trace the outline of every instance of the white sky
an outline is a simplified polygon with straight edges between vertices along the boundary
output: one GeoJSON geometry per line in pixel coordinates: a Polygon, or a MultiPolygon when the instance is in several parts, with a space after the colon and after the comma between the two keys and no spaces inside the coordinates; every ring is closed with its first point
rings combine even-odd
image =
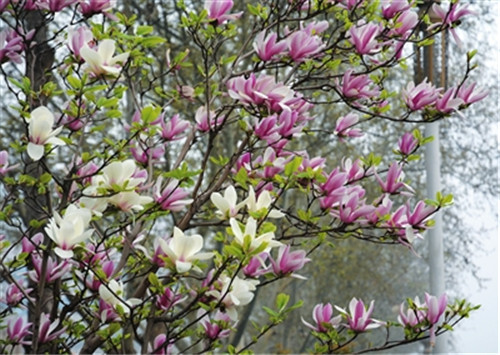
{"type": "MultiPolygon", "coordinates": [[[[489,279],[485,283],[485,289],[479,289],[477,282],[470,275],[465,277],[462,288],[462,294],[470,303],[483,305],[480,309],[472,313],[470,318],[459,324],[454,332],[455,346],[457,352],[478,354],[491,353],[500,353],[499,342],[499,323],[500,315],[498,306],[500,293],[498,281],[500,256],[498,244],[499,234],[498,228],[500,220],[490,219],[486,223],[496,223],[497,231],[484,236],[484,249],[488,250],[488,254],[478,256],[472,259],[480,267],[479,277],[489,279]]],[[[495,14],[495,24],[492,31],[497,33],[489,35],[489,44],[495,47],[493,51],[494,57],[489,61],[492,67],[487,69],[489,73],[493,73],[492,78],[498,85],[500,81],[500,43],[498,35],[500,28],[500,0],[485,0],[490,7],[490,11],[495,14]]],[[[497,163],[500,163],[498,157],[500,153],[500,135],[499,114],[495,129],[497,133],[497,163]]],[[[489,97],[490,103],[497,106],[497,112],[500,112],[500,104],[498,93],[493,97],[489,97]]],[[[500,210],[500,201],[497,195],[497,214],[500,210]]]]}

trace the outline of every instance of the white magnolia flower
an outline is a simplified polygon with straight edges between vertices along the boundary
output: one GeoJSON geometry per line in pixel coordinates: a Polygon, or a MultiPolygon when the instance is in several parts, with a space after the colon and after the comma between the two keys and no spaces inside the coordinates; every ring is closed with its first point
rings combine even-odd
{"type": "Polygon", "coordinates": [[[221,219],[225,219],[237,216],[238,213],[241,207],[244,207],[245,201],[241,202],[237,205],[237,194],[235,189],[232,185],[228,186],[224,192],[224,197],[219,193],[215,192],[211,194],[211,200],[214,205],[218,208],[219,212],[217,213],[221,215],[221,219]]]}
{"type": "Polygon", "coordinates": [[[129,212],[133,210],[136,211],[140,211],[144,209],[143,205],[144,205],[153,201],[153,198],[149,196],[140,196],[137,192],[133,191],[125,191],[114,195],[107,199],[107,202],[115,206],[125,212],[129,212]]]}
{"type": "Polygon", "coordinates": [[[102,169],[102,175],[97,176],[92,180],[92,185],[97,185],[101,187],[110,188],[112,189],[113,185],[116,185],[120,187],[125,187],[129,190],[133,189],[147,179],[144,177],[140,177],[138,178],[133,176],[137,168],[135,161],[131,159],[123,161],[115,161],[111,163],[102,169]]]}
{"type": "Polygon", "coordinates": [[[123,63],[129,58],[129,53],[123,53],[113,57],[116,48],[115,41],[111,39],[104,39],[99,44],[97,50],[91,49],[85,42],[80,51],[81,56],[89,66],[89,70],[93,72],[97,76],[105,74],[116,76],[120,73],[121,69],[118,65],[118,63],[123,63]]]}
{"type": "Polygon", "coordinates": [[[99,287],[99,294],[101,299],[106,303],[116,309],[118,305],[127,315],[129,312],[129,308],[134,306],[140,303],[141,301],[135,298],[131,298],[125,301],[124,297],[123,282],[112,279],[109,282],[107,286],[102,283],[99,287]]]}
{"type": "Polygon", "coordinates": [[[63,127],[59,127],[54,130],[52,129],[54,122],[54,116],[48,108],[44,106],[40,106],[31,112],[28,129],[29,133],[29,141],[27,149],[27,153],[34,161],[38,161],[44,154],[44,144],[63,145],[66,144],[60,139],[54,136],[60,133],[63,127]]]}
{"type": "Polygon", "coordinates": [[[74,254],[72,250],[75,245],[89,238],[94,231],[91,229],[87,229],[91,218],[91,211],[85,208],[80,208],[72,204],[67,207],[67,208],[63,218],[55,211],[54,216],[49,222],[49,225],[45,228],[45,232],[54,242],[58,246],[55,248],[55,252],[60,258],[67,259],[73,257],[74,254]]]}
{"type": "Polygon", "coordinates": [[[248,304],[252,301],[256,287],[260,282],[257,280],[248,280],[242,279],[237,276],[235,276],[231,283],[231,277],[224,274],[219,279],[222,285],[221,290],[208,291],[208,294],[222,301],[226,308],[226,312],[233,321],[237,320],[238,315],[235,307],[240,306],[244,306],[248,304]]]}
{"type": "MultiPolygon", "coordinates": [[[[251,186],[249,190],[249,195],[246,201],[247,208],[249,212],[257,212],[263,209],[269,210],[269,208],[272,202],[272,199],[269,191],[265,190],[261,192],[257,200],[256,201],[255,192],[251,186]]],[[[269,212],[268,217],[273,218],[281,218],[285,215],[277,209],[271,209],[269,212]]]]}
{"type": "Polygon", "coordinates": [[[283,245],[278,241],[274,240],[274,232],[267,232],[259,236],[256,235],[257,231],[257,221],[251,217],[247,221],[244,232],[242,231],[237,221],[233,218],[230,219],[230,225],[233,233],[238,244],[244,247],[245,238],[250,238],[250,251],[257,249],[262,243],[268,243],[265,251],[269,251],[273,247],[283,245]]]}
{"type": "Polygon", "coordinates": [[[196,234],[189,236],[184,235],[183,231],[176,227],[174,227],[173,237],[167,241],[159,238],[159,243],[163,251],[175,265],[177,272],[182,273],[189,271],[192,267],[192,263],[197,260],[204,260],[213,257],[213,254],[209,252],[205,253],[198,253],[203,247],[203,239],[201,235],[196,234]]]}

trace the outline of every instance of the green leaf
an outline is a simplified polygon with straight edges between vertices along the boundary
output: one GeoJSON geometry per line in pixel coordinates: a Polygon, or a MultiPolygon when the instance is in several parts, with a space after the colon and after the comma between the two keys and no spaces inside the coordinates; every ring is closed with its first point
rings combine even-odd
{"type": "Polygon", "coordinates": [[[276,306],[280,313],[284,311],[290,299],[290,297],[289,295],[284,293],[281,293],[277,295],[276,300],[276,306]]]}
{"type": "Polygon", "coordinates": [[[137,35],[141,36],[146,35],[152,32],[154,27],[150,26],[142,25],[144,26],[139,26],[136,31],[137,35]]]}
{"type": "Polygon", "coordinates": [[[303,158],[299,156],[296,156],[292,161],[287,164],[286,165],[284,171],[285,175],[290,177],[291,176],[298,171],[298,169],[300,166],[302,162],[303,158]]]}

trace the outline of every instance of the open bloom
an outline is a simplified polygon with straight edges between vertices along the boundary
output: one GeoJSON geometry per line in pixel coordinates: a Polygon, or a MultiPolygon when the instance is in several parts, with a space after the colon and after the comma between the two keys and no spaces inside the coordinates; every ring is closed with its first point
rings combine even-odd
{"type": "MultiPolygon", "coordinates": [[[[48,284],[60,278],[64,275],[69,272],[72,267],[68,260],[64,260],[58,264],[52,257],[49,256],[47,262],[47,270],[45,274],[45,279],[48,284]]],[[[31,257],[34,268],[33,270],[29,271],[28,275],[30,279],[37,283],[40,282],[42,274],[42,268],[43,260],[41,256],[37,253],[33,253],[31,257]]]]}
{"type": "Polygon", "coordinates": [[[7,322],[7,336],[10,341],[16,344],[20,344],[25,345],[30,344],[30,342],[23,339],[28,335],[31,334],[30,328],[32,324],[31,322],[26,322],[25,318],[21,316],[12,316],[7,322]]]}
{"type": "MultiPolygon", "coordinates": [[[[271,256],[270,260],[274,274],[277,275],[286,275],[294,272],[298,270],[302,269],[307,262],[311,261],[311,259],[307,258],[305,250],[300,250],[290,251],[290,245],[283,245],[279,248],[278,255],[275,261],[271,256]]],[[[299,275],[293,274],[290,276],[295,276],[296,278],[305,279],[305,278],[299,275]]]]}
{"type": "Polygon", "coordinates": [[[129,53],[122,53],[113,57],[116,49],[115,41],[110,39],[104,39],[99,44],[96,50],[90,48],[85,42],[80,50],[80,55],[88,65],[88,69],[97,76],[104,75],[118,76],[121,70],[119,63],[124,63],[128,59],[129,53]]]}
{"type": "Polygon", "coordinates": [[[204,329],[205,334],[208,338],[213,340],[217,339],[221,339],[225,338],[229,336],[231,331],[230,328],[231,324],[230,323],[231,319],[228,315],[224,313],[219,310],[217,310],[214,317],[211,319],[208,315],[202,318],[200,322],[204,329]]]}
{"type": "Polygon", "coordinates": [[[316,305],[313,310],[312,314],[315,325],[313,325],[307,322],[302,318],[302,322],[308,327],[313,330],[317,332],[327,332],[331,328],[337,328],[340,324],[342,318],[341,315],[332,318],[333,312],[333,306],[329,303],[325,304],[321,303],[316,305]]]}
{"type": "Polygon", "coordinates": [[[84,16],[89,17],[95,14],[104,13],[106,14],[108,12],[116,5],[116,0],[81,0],[79,3],[81,12],[84,16]]]}
{"type": "Polygon", "coordinates": [[[277,42],[277,34],[273,32],[266,36],[266,32],[262,31],[256,36],[254,41],[253,46],[257,54],[261,59],[265,61],[269,61],[275,59],[286,50],[287,46],[287,42],[284,40],[277,42]]]}
{"type": "Polygon", "coordinates": [[[380,321],[370,318],[373,311],[374,305],[374,301],[371,301],[369,308],[367,310],[362,300],[358,300],[354,298],[350,301],[349,308],[349,313],[343,309],[337,306],[334,307],[340,312],[346,316],[348,323],[348,327],[352,330],[358,332],[363,332],[366,330],[374,329],[386,324],[384,322],[380,321]]]}
{"type": "Polygon", "coordinates": [[[44,106],[40,106],[31,112],[28,129],[29,135],[29,141],[27,149],[28,155],[35,161],[40,160],[44,153],[44,148],[45,144],[62,145],[66,144],[63,141],[55,136],[60,133],[63,127],[59,127],[54,130],[52,128],[54,121],[54,116],[48,108],[44,106]]]}
{"type": "Polygon", "coordinates": [[[436,102],[442,89],[437,89],[434,85],[430,83],[426,79],[417,86],[412,82],[408,83],[407,87],[403,89],[402,94],[404,100],[406,104],[411,110],[415,111],[423,108],[436,102]]]}
{"type": "Polygon", "coordinates": [[[68,31],[68,42],[67,44],[72,53],[74,54],[77,59],[81,59],[80,52],[83,46],[87,44],[94,39],[91,31],[87,26],[81,26],[77,28],[70,28],[68,31]]]}
{"type": "Polygon", "coordinates": [[[236,217],[239,211],[245,204],[247,200],[237,203],[237,194],[235,188],[231,185],[226,188],[224,192],[224,196],[216,192],[212,193],[210,197],[213,204],[217,207],[218,211],[217,212],[221,219],[226,219],[232,217],[236,217]]]}
{"type": "Polygon", "coordinates": [[[465,83],[458,89],[457,93],[457,97],[463,100],[463,101],[465,105],[469,105],[473,103],[481,100],[487,96],[489,92],[485,89],[480,89],[476,90],[475,88],[476,84],[474,83],[465,83]]]}
{"type": "Polygon", "coordinates": [[[366,24],[361,21],[357,25],[353,25],[349,30],[350,37],[349,39],[351,43],[355,46],[357,52],[362,55],[365,54],[372,54],[379,50],[380,45],[376,39],[382,29],[381,24],[376,24],[371,22],[366,24]]]}
{"type": "Polygon", "coordinates": [[[350,113],[346,115],[339,118],[336,123],[336,127],[334,132],[340,139],[350,137],[348,138],[361,137],[363,134],[360,128],[352,128],[357,124],[359,119],[358,114],[350,113]]]}
{"type": "Polygon", "coordinates": [[[249,250],[255,250],[264,243],[268,244],[265,250],[266,251],[270,250],[273,247],[282,245],[279,241],[274,240],[274,232],[267,232],[259,236],[256,235],[257,231],[257,222],[254,218],[250,217],[247,222],[243,231],[237,221],[233,218],[230,219],[230,223],[231,229],[233,233],[238,244],[242,246],[249,244],[249,250]]]}
{"type": "Polygon", "coordinates": [[[267,217],[272,218],[281,218],[285,215],[277,209],[268,210],[273,202],[269,191],[265,190],[261,191],[257,199],[254,192],[253,187],[249,187],[249,193],[246,203],[247,208],[250,213],[256,213],[260,212],[264,210],[268,212],[267,217]]]}
{"type": "Polygon", "coordinates": [[[15,30],[10,30],[6,29],[0,32],[0,65],[5,62],[10,61],[20,64],[22,60],[21,54],[24,48],[23,42],[23,38],[17,34],[15,30]]]}
{"type": "Polygon", "coordinates": [[[90,210],[84,208],[80,208],[75,205],[71,204],[66,210],[64,218],[60,216],[58,212],[54,212],[54,217],[50,220],[49,225],[45,228],[45,232],[56,243],[55,253],[60,257],[64,259],[71,258],[74,254],[72,250],[75,245],[89,238],[93,232],[92,228],[87,230],[91,218],[91,214],[90,210]]]}
{"type": "Polygon", "coordinates": [[[231,278],[223,273],[219,279],[221,286],[221,290],[213,290],[206,293],[222,301],[226,308],[226,312],[232,321],[237,320],[237,312],[235,307],[247,305],[252,301],[256,287],[260,282],[257,280],[245,280],[238,277],[231,278]]]}
{"type": "Polygon", "coordinates": [[[314,57],[314,56],[318,55],[325,46],[320,37],[309,32],[304,29],[291,33],[287,39],[288,50],[289,54],[293,61],[299,63],[304,61],[305,59],[314,57]]]}
{"type": "Polygon", "coordinates": [[[102,301],[115,309],[121,308],[126,314],[129,312],[129,308],[140,303],[140,299],[131,298],[127,300],[124,299],[124,294],[123,285],[122,281],[110,280],[107,285],[101,284],[99,288],[99,295],[102,301]]]}
{"type": "Polygon", "coordinates": [[[38,342],[43,343],[49,342],[60,336],[66,329],[66,327],[62,327],[62,328],[56,331],[60,323],[59,319],[55,319],[52,323],[49,315],[45,313],[41,313],[38,342]]]}
{"type": "Polygon", "coordinates": [[[379,93],[378,88],[370,88],[373,83],[369,76],[365,74],[352,76],[354,70],[350,69],[345,72],[343,78],[342,85],[341,89],[343,94],[346,98],[353,99],[362,99],[364,98],[369,99],[378,95],[379,93]]]}
{"type": "Polygon", "coordinates": [[[449,27],[454,39],[459,46],[461,46],[461,41],[457,34],[453,25],[459,21],[463,17],[470,14],[475,14],[475,12],[469,9],[467,5],[461,4],[457,2],[450,4],[450,7],[448,11],[444,9],[437,3],[433,3],[432,10],[442,19],[442,24],[449,27]]]}
{"type": "Polygon", "coordinates": [[[154,197],[155,201],[159,204],[163,210],[176,211],[180,211],[187,205],[192,203],[194,199],[183,199],[189,195],[189,193],[179,186],[179,181],[172,179],[162,191],[162,177],[160,176],[157,181],[154,188],[154,197]]]}
{"type": "Polygon", "coordinates": [[[227,20],[235,20],[239,18],[242,14],[242,12],[231,14],[227,14],[233,6],[233,0],[205,0],[204,8],[208,11],[208,18],[212,20],[216,20],[218,24],[221,24],[227,20]]]}
{"type": "Polygon", "coordinates": [[[158,240],[163,251],[176,267],[177,272],[182,273],[189,271],[192,267],[193,262],[197,260],[203,260],[212,258],[213,254],[209,252],[207,253],[198,253],[203,247],[203,239],[201,235],[196,234],[189,236],[184,235],[183,231],[176,227],[174,227],[173,237],[168,241],[161,239],[158,240]]]}

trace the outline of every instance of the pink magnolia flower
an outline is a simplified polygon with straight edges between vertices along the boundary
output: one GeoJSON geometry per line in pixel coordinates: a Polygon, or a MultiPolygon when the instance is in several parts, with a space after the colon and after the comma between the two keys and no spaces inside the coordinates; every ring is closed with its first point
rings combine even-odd
{"type": "Polygon", "coordinates": [[[156,298],[156,303],[157,307],[165,311],[169,311],[171,308],[187,299],[188,297],[189,296],[184,296],[184,298],[182,294],[177,294],[167,287],[162,295],[157,295],[156,298]]]}
{"type": "Polygon", "coordinates": [[[485,89],[481,89],[477,90],[475,89],[476,83],[472,83],[468,86],[465,82],[458,90],[456,96],[461,99],[462,99],[465,105],[469,105],[473,103],[481,100],[487,96],[489,92],[485,89]]]}
{"type": "Polygon", "coordinates": [[[174,114],[170,120],[166,121],[163,118],[164,115],[162,115],[162,119],[160,121],[161,129],[162,127],[161,133],[162,137],[168,141],[173,141],[178,140],[183,138],[187,130],[191,129],[191,125],[188,121],[180,119],[178,114],[174,114]]]}
{"type": "Polygon", "coordinates": [[[419,19],[417,13],[410,10],[408,10],[403,12],[398,16],[394,30],[395,34],[402,36],[405,40],[409,36],[409,32],[413,30],[418,23],[419,19]]]}
{"type": "Polygon", "coordinates": [[[317,332],[322,332],[326,333],[332,328],[336,328],[339,326],[342,319],[341,315],[332,318],[333,312],[333,306],[329,303],[323,305],[323,302],[315,306],[312,313],[313,319],[316,325],[313,325],[307,322],[302,318],[301,319],[304,324],[309,328],[317,332]]]}
{"type": "Polygon", "coordinates": [[[159,204],[163,210],[167,210],[175,212],[181,211],[185,206],[191,204],[193,201],[193,199],[183,199],[191,194],[179,186],[179,181],[172,179],[162,190],[162,184],[163,180],[160,175],[154,187],[154,197],[155,201],[159,204]]]}
{"type": "Polygon", "coordinates": [[[292,276],[297,277],[295,278],[306,279],[299,275],[293,274],[293,272],[297,271],[303,268],[305,264],[312,260],[306,257],[306,251],[302,250],[298,250],[290,252],[290,245],[283,245],[279,248],[278,255],[275,261],[271,256],[270,260],[274,274],[278,276],[283,276],[292,273],[291,277],[292,276]]]}
{"type": "Polygon", "coordinates": [[[370,22],[365,24],[364,21],[359,21],[357,25],[353,25],[349,30],[350,37],[349,40],[355,47],[357,52],[362,55],[367,54],[373,54],[377,52],[380,47],[380,43],[375,39],[380,33],[382,29],[381,24],[377,24],[370,22]]]}
{"type": "Polygon", "coordinates": [[[390,19],[397,15],[399,13],[401,13],[411,8],[411,4],[413,3],[413,0],[409,3],[408,0],[391,0],[390,2],[386,3],[382,6],[382,14],[386,19],[390,19]]]}
{"type": "Polygon", "coordinates": [[[430,340],[431,344],[435,344],[435,326],[439,321],[445,310],[447,306],[447,295],[444,293],[438,298],[427,293],[425,293],[425,303],[427,307],[426,319],[428,320],[431,325],[430,332],[430,340]]]}
{"type": "Polygon", "coordinates": [[[57,12],[61,11],[65,8],[77,2],[79,0],[38,0],[37,3],[38,8],[47,10],[51,12],[57,12]]]}
{"type": "Polygon", "coordinates": [[[0,65],[5,62],[10,61],[20,64],[22,61],[21,53],[24,48],[23,41],[22,37],[17,34],[15,30],[11,29],[6,29],[0,32],[0,65]]]}
{"type": "Polygon", "coordinates": [[[457,34],[453,25],[457,23],[461,18],[467,15],[471,14],[475,15],[476,13],[473,11],[468,9],[468,5],[463,5],[458,2],[450,4],[448,11],[444,9],[437,3],[433,3],[432,10],[441,18],[442,24],[450,28],[450,32],[451,32],[456,42],[460,47],[461,41],[457,34]]]}
{"type": "Polygon", "coordinates": [[[202,318],[200,322],[203,328],[204,328],[205,334],[208,338],[213,340],[225,338],[229,336],[231,331],[230,327],[231,319],[227,314],[217,310],[212,320],[208,315],[202,318]]]}
{"type": "Polygon", "coordinates": [[[400,307],[400,312],[398,318],[398,322],[405,327],[414,327],[418,324],[422,322],[426,317],[426,313],[422,310],[425,305],[421,304],[417,295],[413,301],[415,308],[409,307],[405,313],[404,306],[405,308],[405,302],[402,303],[400,307]]]}
{"type": "Polygon", "coordinates": [[[425,223],[436,210],[436,206],[426,205],[424,201],[419,201],[412,212],[408,203],[406,207],[406,211],[407,223],[414,227],[425,228],[425,223]]]}
{"type": "Polygon", "coordinates": [[[28,335],[33,333],[29,330],[32,324],[31,322],[26,322],[23,316],[11,316],[7,322],[7,336],[9,340],[15,344],[27,345],[31,342],[23,339],[28,335]]]}
{"type": "Polygon", "coordinates": [[[270,255],[267,253],[263,253],[251,258],[249,262],[242,270],[245,276],[252,278],[257,278],[262,275],[268,273],[269,269],[265,262],[270,255]]]}
{"type": "Polygon", "coordinates": [[[427,82],[427,77],[423,82],[416,86],[413,82],[408,83],[407,87],[403,89],[402,94],[404,100],[407,106],[413,111],[419,110],[429,105],[434,104],[439,97],[439,93],[443,90],[441,88],[437,88],[432,84],[427,82]]]}
{"type": "Polygon", "coordinates": [[[339,189],[345,185],[347,181],[347,176],[344,172],[340,172],[338,168],[335,168],[327,177],[327,178],[326,182],[321,185],[320,187],[322,191],[328,194],[329,194],[334,191],[339,189]]]}
{"type": "Polygon", "coordinates": [[[168,355],[172,354],[172,350],[173,344],[169,342],[166,335],[164,334],[158,334],[153,341],[153,345],[154,346],[148,345],[148,353],[158,355],[168,355]]]}
{"type": "Polygon", "coordinates": [[[278,119],[275,113],[274,115],[268,116],[260,120],[258,118],[254,117],[254,132],[256,136],[263,140],[271,144],[280,140],[281,138],[280,134],[278,133],[279,129],[277,125],[278,119]]]}
{"type": "MultiPolygon", "coordinates": [[[[114,262],[110,260],[109,260],[102,262],[102,270],[108,279],[112,276],[114,269],[114,262]]],[[[98,291],[102,283],[101,280],[94,275],[91,280],[86,280],[86,284],[88,288],[94,291],[98,291]]]]}
{"type": "Polygon", "coordinates": [[[277,59],[280,55],[284,53],[287,48],[287,44],[286,40],[282,40],[276,43],[277,38],[277,34],[273,32],[266,36],[266,32],[263,31],[256,35],[253,46],[257,54],[262,60],[267,61],[277,59]]]}
{"type": "Polygon", "coordinates": [[[33,289],[32,288],[22,289],[22,290],[15,284],[10,284],[8,288],[7,289],[5,297],[5,303],[10,306],[12,307],[17,305],[25,298],[25,294],[29,295],[33,289]]]}
{"type": "Polygon", "coordinates": [[[358,300],[354,297],[349,304],[349,313],[343,309],[337,306],[334,307],[347,318],[348,323],[348,327],[352,330],[356,332],[365,332],[363,331],[374,329],[386,324],[384,322],[370,318],[373,311],[374,305],[374,301],[371,301],[369,308],[367,310],[362,300],[358,300]]]}
{"type": "Polygon", "coordinates": [[[458,110],[459,106],[465,102],[460,98],[456,96],[456,88],[452,87],[447,90],[442,96],[436,100],[435,106],[438,111],[444,113],[450,113],[458,110]]]}
{"type": "Polygon", "coordinates": [[[99,299],[99,310],[97,315],[103,323],[119,321],[120,319],[119,315],[111,304],[106,303],[103,299],[99,299]]]}
{"type": "Polygon", "coordinates": [[[264,105],[275,112],[281,112],[284,107],[288,107],[289,103],[288,102],[294,98],[295,92],[282,83],[276,83],[273,76],[265,75],[261,75],[257,78],[254,73],[251,73],[248,79],[243,76],[230,79],[227,83],[228,93],[230,97],[239,101],[245,106],[250,104],[257,105],[264,105]]]}
{"type": "Polygon", "coordinates": [[[336,127],[333,133],[338,136],[342,140],[349,137],[349,138],[360,137],[363,135],[362,131],[358,128],[350,128],[357,124],[359,119],[358,114],[350,113],[346,115],[339,118],[336,123],[336,127]]]}
{"type": "Polygon", "coordinates": [[[239,18],[244,13],[242,12],[230,14],[227,13],[232,9],[233,5],[233,0],[205,0],[204,8],[208,11],[208,18],[211,20],[216,20],[219,25],[228,20],[235,20],[239,18]]]}
{"type": "Polygon", "coordinates": [[[343,94],[346,98],[353,99],[360,99],[364,98],[369,99],[378,95],[379,91],[377,87],[373,88],[371,86],[373,83],[368,75],[364,74],[353,76],[353,69],[348,69],[345,73],[343,77],[341,90],[343,94]]]}
{"type": "Polygon", "coordinates": [[[162,156],[163,157],[165,153],[165,148],[163,144],[160,144],[154,147],[146,147],[139,142],[137,145],[133,144],[130,149],[132,155],[137,162],[144,165],[144,166],[148,165],[150,161],[154,164],[158,162],[162,156]]]}
{"type": "Polygon", "coordinates": [[[406,156],[411,154],[414,152],[418,145],[418,140],[414,137],[412,133],[406,132],[400,139],[398,143],[399,151],[401,154],[406,155],[406,156]]]}
{"type": "Polygon", "coordinates": [[[36,250],[39,245],[40,245],[44,238],[44,235],[41,233],[36,233],[36,234],[29,238],[25,236],[22,240],[21,242],[22,246],[22,252],[27,253],[31,253],[36,250]]]}
{"type": "Polygon", "coordinates": [[[403,167],[396,162],[394,162],[390,167],[387,173],[386,177],[386,181],[383,181],[375,170],[375,176],[379,184],[384,192],[391,194],[397,193],[400,188],[408,186],[402,181],[404,178],[403,167]]]}
{"type": "MultiPolygon", "coordinates": [[[[64,259],[61,263],[57,263],[53,258],[49,256],[47,262],[46,282],[51,283],[69,272],[72,266],[68,260],[64,259]]],[[[34,270],[29,271],[28,276],[36,283],[40,282],[40,279],[42,271],[42,267],[43,259],[39,254],[35,253],[31,255],[34,268],[34,270]]]]}
{"type": "Polygon", "coordinates": [[[447,295],[444,293],[438,298],[427,293],[425,293],[425,303],[427,307],[427,311],[426,316],[427,320],[432,324],[435,324],[439,322],[439,319],[444,312],[446,308],[447,304],[447,295]]]}
{"type": "Polygon", "coordinates": [[[49,315],[45,313],[41,313],[38,341],[43,344],[44,343],[49,342],[59,337],[65,331],[67,327],[63,327],[56,331],[60,322],[58,318],[53,322],[51,322],[49,315]]]}
{"type": "Polygon", "coordinates": [[[312,34],[305,30],[298,30],[289,35],[287,38],[288,53],[294,62],[299,63],[305,61],[306,59],[314,57],[320,53],[325,46],[320,37],[312,34]]]}
{"type": "Polygon", "coordinates": [[[366,205],[364,200],[360,200],[360,195],[354,191],[342,197],[338,210],[333,208],[330,213],[333,217],[338,218],[344,223],[348,224],[357,222],[358,223],[364,223],[367,216],[371,214],[375,209],[375,207],[371,205],[366,205]]]}
{"type": "MultiPolygon", "coordinates": [[[[80,3],[80,10],[82,14],[86,17],[90,17],[96,14],[104,13],[106,16],[116,4],[116,0],[80,0],[79,5],[80,3]]],[[[112,16],[107,15],[111,18],[112,16]]]]}
{"type": "Polygon", "coordinates": [[[218,126],[222,125],[225,119],[225,116],[218,116],[216,120],[215,116],[215,112],[211,110],[207,112],[207,108],[204,106],[200,106],[195,114],[195,121],[197,122],[196,129],[202,132],[206,132],[217,127],[218,126]]]}
{"type": "Polygon", "coordinates": [[[0,175],[4,175],[9,171],[16,168],[18,165],[17,163],[16,165],[9,167],[9,165],[8,159],[9,155],[8,152],[5,150],[1,151],[0,152],[0,175]]]}
{"type": "Polygon", "coordinates": [[[360,159],[356,159],[353,163],[351,159],[347,158],[342,160],[342,169],[347,175],[347,181],[351,182],[359,180],[365,176],[365,170],[363,166],[363,164],[360,159]]]}
{"type": "Polygon", "coordinates": [[[89,42],[93,41],[93,36],[91,30],[86,26],[84,25],[77,28],[77,29],[71,27],[68,31],[68,41],[67,45],[71,51],[78,60],[83,60],[80,55],[80,51],[85,44],[89,45],[89,42]]]}

